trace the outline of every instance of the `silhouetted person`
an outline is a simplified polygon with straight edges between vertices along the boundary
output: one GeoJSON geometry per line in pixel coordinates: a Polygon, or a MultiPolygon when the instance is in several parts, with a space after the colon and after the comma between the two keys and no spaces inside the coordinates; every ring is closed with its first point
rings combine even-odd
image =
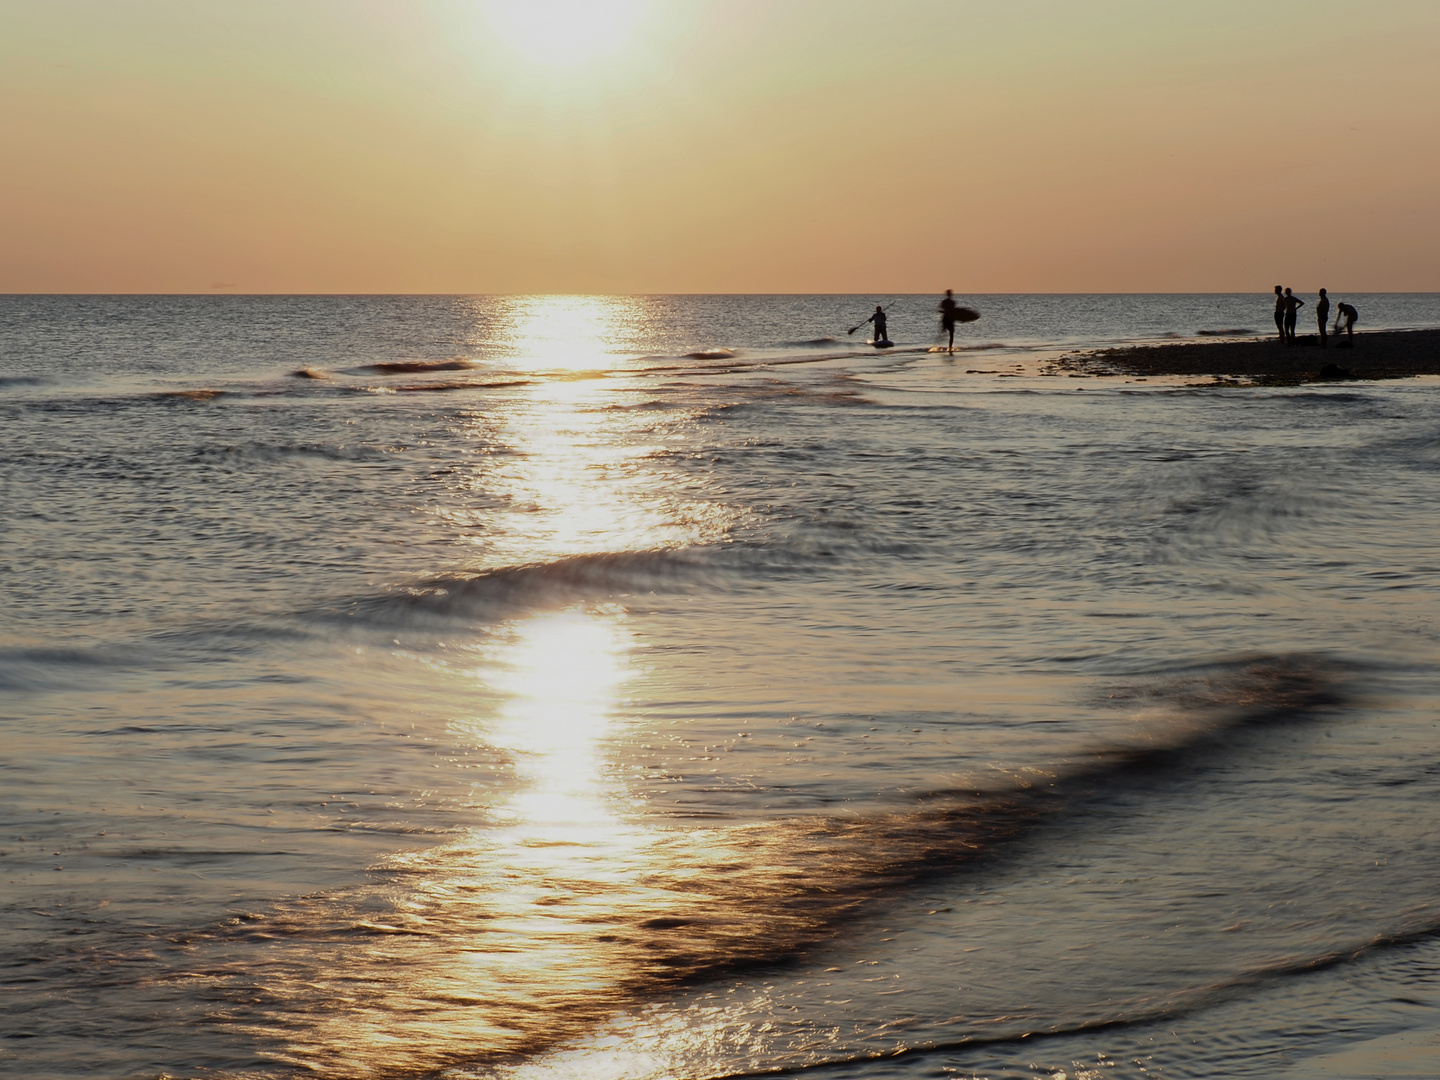
{"type": "Polygon", "coordinates": [[[1321,287],[1318,296],[1317,305],[1315,311],[1317,319],[1320,346],[1324,348],[1327,344],[1327,325],[1330,306],[1326,289],[1321,287]]]}
{"type": "Polygon", "coordinates": [[[879,343],[889,343],[887,328],[887,317],[883,307],[877,305],[874,313],[865,321],[874,324],[874,342],[879,343]]]}
{"type": "Polygon", "coordinates": [[[1342,328],[1342,321],[1348,344],[1353,340],[1353,327],[1358,318],[1358,313],[1352,305],[1342,302],[1337,305],[1337,316],[1335,326],[1337,336],[1342,328]]]}
{"type": "Polygon", "coordinates": [[[1281,285],[1275,285],[1274,292],[1276,297],[1274,313],[1274,318],[1279,339],[1282,343],[1286,342],[1284,322],[1287,309],[1281,285]]]}
{"type": "Polygon", "coordinates": [[[1299,308],[1304,306],[1304,301],[1294,296],[1290,287],[1285,287],[1283,299],[1285,304],[1284,323],[1284,332],[1287,344],[1294,344],[1296,335],[1296,326],[1299,308]]]}
{"type": "Polygon", "coordinates": [[[948,333],[948,340],[947,351],[953,352],[955,327],[958,320],[958,306],[953,297],[953,290],[948,289],[938,308],[941,315],[942,332],[948,333]]]}

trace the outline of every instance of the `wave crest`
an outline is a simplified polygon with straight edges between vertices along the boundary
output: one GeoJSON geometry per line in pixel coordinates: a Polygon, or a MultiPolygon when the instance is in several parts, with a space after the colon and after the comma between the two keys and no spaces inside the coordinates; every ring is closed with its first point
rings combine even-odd
{"type": "Polygon", "coordinates": [[[369,370],[381,374],[391,375],[396,374],[417,374],[429,372],[467,370],[479,366],[475,361],[462,357],[451,358],[451,359],[431,361],[393,361],[379,362],[369,366],[369,370]]]}
{"type": "Polygon", "coordinates": [[[381,623],[431,615],[473,618],[488,615],[503,619],[522,609],[527,611],[615,594],[669,590],[694,582],[710,563],[698,549],[660,549],[643,551],[582,554],[553,561],[500,567],[471,574],[445,575],[395,589],[357,605],[355,610],[381,623]]]}

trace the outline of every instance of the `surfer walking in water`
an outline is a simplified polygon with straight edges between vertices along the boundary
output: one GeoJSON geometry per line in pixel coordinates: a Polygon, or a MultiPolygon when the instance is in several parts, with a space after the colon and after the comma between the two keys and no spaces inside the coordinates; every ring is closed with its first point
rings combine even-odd
{"type": "Polygon", "coordinates": [[[874,344],[890,344],[887,328],[887,316],[882,306],[877,305],[874,313],[865,322],[874,324],[874,344]]]}
{"type": "Polygon", "coordinates": [[[1282,286],[1277,284],[1274,288],[1275,298],[1274,319],[1281,344],[1287,343],[1284,321],[1287,311],[1287,307],[1282,286]]]}
{"type": "Polygon", "coordinates": [[[959,307],[953,297],[953,290],[947,289],[938,309],[941,315],[942,332],[948,334],[947,352],[953,352],[955,327],[958,320],[959,307]]]}
{"type": "MultiPolygon", "coordinates": [[[[981,314],[976,310],[958,305],[953,296],[953,290],[947,290],[938,307],[941,317],[941,330],[949,337],[945,352],[953,354],[955,328],[956,324],[977,321],[981,314]]],[[[940,351],[938,346],[931,351],[940,351]]]]}

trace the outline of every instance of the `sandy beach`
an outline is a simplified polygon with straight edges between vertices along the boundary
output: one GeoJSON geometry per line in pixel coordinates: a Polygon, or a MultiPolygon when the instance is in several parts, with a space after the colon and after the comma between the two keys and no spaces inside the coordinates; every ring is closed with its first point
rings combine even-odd
{"type": "Polygon", "coordinates": [[[1440,329],[1405,331],[1381,331],[1356,334],[1352,347],[1333,337],[1328,348],[1321,349],[1313,336],[1301,339],[1294,347],[1285,347],[1273,337],[1259,339],[1194,342],[1127,347],[1072,354],[1059,361],[1062,369],[1096,375],[1205,376],[1260,385],[1288,385],[1319,381],[1395,379],[1423,375],[1440,375],[1440,329]]]}

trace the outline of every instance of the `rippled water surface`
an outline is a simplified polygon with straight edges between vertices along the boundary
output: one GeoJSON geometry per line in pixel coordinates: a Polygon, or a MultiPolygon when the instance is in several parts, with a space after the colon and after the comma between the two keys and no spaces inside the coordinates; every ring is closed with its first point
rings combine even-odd
{"type": "MultiPolygon", "coordinates": [[[[654,1080],[804,1071],[820,1078],[1420,1077],[1440,1074],[1440,632],[1440,379],[1244,389],[1183,380],[1066,377],[1052,362],[1066,348],[1266,329],[1267,297],[963,297],[983,312],[953,355],[934,352],[934,297],[895,298],[889,353],[845,332],[883,297],[0,297],[0,1074],[39,1077],[480,1077],[654,1080]]],[[[1368,328],[1440,326],[1440,296],[1353,297],[1368,328]]]]}

